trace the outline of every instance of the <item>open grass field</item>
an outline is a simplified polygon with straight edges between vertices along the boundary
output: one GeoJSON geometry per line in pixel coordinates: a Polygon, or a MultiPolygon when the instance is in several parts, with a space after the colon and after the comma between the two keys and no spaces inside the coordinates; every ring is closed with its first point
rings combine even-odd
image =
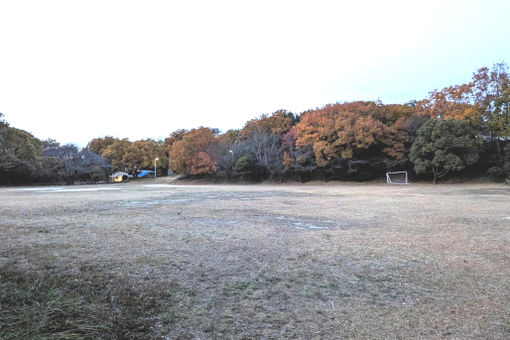
{"type": "Polygon", "coordinates": [[[182,186],[148,182],[113,185],[0,189],[0,339],[144,338],[179,339],[373,338],[378,339],[401,338],[510,339],[510,187],[490,184],[389,186],[376,184],[238,185],[182,186]]]}

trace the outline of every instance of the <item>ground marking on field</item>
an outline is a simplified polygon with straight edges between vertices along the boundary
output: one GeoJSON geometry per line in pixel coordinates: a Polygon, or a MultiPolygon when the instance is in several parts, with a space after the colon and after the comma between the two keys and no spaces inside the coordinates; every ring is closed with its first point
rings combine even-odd
{"type": "Polygon", "coordinates": [[[113,190],[120,190],[120,188],[68,188],[70,189],[63,188],[65,189],[53,190],[53,192],[81,192],[94,191],[113,190]]]}
{"type": "Polygon", "coordinates": [[[55,187],[44,187],[40,188],[20,188],[6,189],[9,191],[25,191],[46,192],[82,192],[93,191],[114,190],[120,190],[120,188],[112,188],[108,187],[98,188],[75,188],[55,187]]]}
{"type": "Polygon", "coordinates": [[[39,187],[35,188],[15,188],[7,189],[7,191],[50,191],[55,190],[62,189],[62,187],[39,187]]]}
{"type": "Polygon", "coordinates": [[[145,184],[144,187],[163,188],[187,188],[192,187],[201,188],[205,186],[203,185],[181,185],[163,184],[145,184]]]}
{"type": "Polygon", "coordinates": [[[300,229],[328,229],[328,227],[322,226],[318,226],[311,224],[299,222],[296,222],[292,223],[292,225],[300,229]]]}

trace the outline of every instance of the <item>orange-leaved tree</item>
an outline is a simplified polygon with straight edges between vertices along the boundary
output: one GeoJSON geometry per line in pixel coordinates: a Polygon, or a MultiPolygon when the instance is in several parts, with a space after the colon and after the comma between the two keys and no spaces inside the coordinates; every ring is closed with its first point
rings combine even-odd
{"type": "Polygon", "coordinates": [[[463,84],[446,87],[439,91],[437,90],[431,92],[428,99],[423,102],[423,106],[431,117],[443,119],[459,119],[467,121],[477,132],[481,136],[490,141],[510,137],[510,77],[507,64],[502,63],[494,64],[492,68],[484,67],[479,69],[474,73],[470,82],[463,84]]]}
{"type": "Polygon", "coordinates": [[[112,166],[114,171],[119,170],[127,170],[126,168],[127,166],[124,161],[124,155],[131,143],[127,138],[123,139],[117,139],[105,149],[103,151],[101,154],[105,159],[109,160],[112,166]]]}
{"type": "Polygon", "coordinates": [[[285,110],[278,110],[270,115],[264,114],[257,118],[251,120],[247,122],[241,131],[241,138],[247,138],[254,133],[262,133],[273,134],[279,136],[281,136],[288,132],[294,123],[296,119],[293,113],[289,112],[285,110]]]}
{"type": "Polygon", "coordinates": [[[100,155],[105,151],[107,147],[113,144],[117,139],[113,137],[109,136],[104,136],[106,137],[99,138],[95,138],[93,139],[88,143],[86,148],[92,152],[93,152],[100,155]]]}
{"type": "Polygon", "coordinates": [[[402,159],[405,154],[405,143],[410,139],[406,130],[402,128],[407,119],[415,114],[414,107],[402,105],[390,105],[386,106],[379,102],[352,102],[342,104],[338,103],[329,105],[317,110],[306,112],[301,117],[301,121],[297,124],[296,139],[296,147],[312,146],[316,163],[320,167],[326,167],[334,160],[351,160],[368,159],[375,156],[402,159]]]}
{"type": "Polygon", "coordinates": [[[177,173],[188,175],[194,175],[212,173],[216,171],[216,163],[213,158],[208,155],[208,149],[216,142],[214,129],[202,127],[197,129],[193,129],[188,132],[179,140],[173,143],[170,154],[170,168],[177,173]]]}
{"type": "Polygon", "coordinates": [[[123,161],[129,171],[135,173],[139,170],[144,169],[151,169],[154,167],[155,159],[159,157],[158,164],[161,169],[167,166],[167,158],[161,145],[162,144],[150,139],[134,141],[126,150],[123,157],[123,161]]]}

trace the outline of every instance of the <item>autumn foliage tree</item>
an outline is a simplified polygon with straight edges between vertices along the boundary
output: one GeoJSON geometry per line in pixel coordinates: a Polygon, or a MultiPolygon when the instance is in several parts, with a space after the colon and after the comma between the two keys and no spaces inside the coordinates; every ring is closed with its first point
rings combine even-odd
{"type": "Polygon", "coordinates": [[[276,177],[281,173],[282,167],[282,140],[285,134],[289,132],[298,120],[297,116],[290,112],[285,110],[279,110],[269,115],[264,114],[257,118],[248,121],[240,132],[239,137],[233,149],[235,158],[234,168],[245,177],[252,179],[256,178],[261,179],[267,177],[276,177]],[[249,166],[252,165],[250,171],[249,166]]]}
{"type": "Polygon", "coordinates": [[[168,155],[166,151],[166,147],[163,142],[148,139],[132,142],[127,139],[114,139],[112,143],[109,137],[94,139],[88,146],[89,149],[102,149],[101,155],[111,163],[112,171],[126,171],[136,176],[140,169],[153,169],[155,158],[159,158],[158,164],[158,168],[168,168],[168,155]],[[109,145],[105,147],[106,143],[109,145]]]}
{"type": "Polygon", "coordinates": [[[170,154],[170,168],[177,173],[188,175],[197,175],[213,173],[216,171],[216,163],[213,158],[209,155],[208,150],[216,141],[214,131],[209,128],[202,127],[197,129],[193,129],[183,135],[181,139],[173,143],[170,154]]]}
{"type": "Polygon", "coordinates": [[[491,178],[501,180],[510,176],[510,76],[507,64],[501,63],[478,69],[468,82],[432,91],[426,99],[412,100],[404,104],[384,104],[379,101],[360,101],[329,104],[297,115],[285,110],[280,110],[251,119],[240,130],[231,130],[221,133],[216,129],[201,127],[196,129],[174,131],[163,141],[149,139],[134,141],[108,136],[91,140],[83,151],[72,145],[60,145],[54,141],[42,142],[28,133],[11,127],[0,118],[0,183],[16,178],[51,178],[60,181],[64,178],[72,181],[76,178],[92,178],[91,172],[102,169],[129,171],[135,176],[140,169],[153,169],[154,158],[159,158],[158,170],[170,170],[183,175],[235,178],[254,180],[273,179],[296,179],[302,181],[314,179],[336,179],[365,180],[379,177],[389,170],[405,170],[433,174],[436,178],[469,167],[472,175],[489,174],[491,178]],[[444,144],[445,139],[455,144],[457,149],[448,149],[444,144]],[[479,160],[473,164],[474,153],[481,149],[479,160]],[[473,132],[475,137],[466,139],[459,135],[473,132]]]}
{"type": "Polygon", "coordinates": [[[111,145],[117,140],[113,137],[109,136],[104,136],[106,137],[92,139],[87,145],[86,148],[87,149],[95,153],[100,155],[111,145]]]}
{"type": "Polygon", "coordinates": [[[300,147],[296,147],[297,135],[297,126],[293,126],[282,138],[282,149],[283,153],[282,158],[282,164],[285,176],[297,178],[301,182],[304,180],[311,179],[313,172],[317,167],[312,147],[308,145],[300,147]]]}
{"type": "Polygon", "coordinates": [[[441,90],[431,91],[429,99],[423,102],[423,106],[431,117],[443,119],[458,119],[467,121],[479,134],[492,141],[510,137],[510,75],[508,71],[508,66],[504,63],[498,63],[493,65],[492,69],[485,67],[479,69],[474,73],[470,82],[463,84],[446,87],[441,90]]]}
{"type": "Polygon", "coordinates": [[[409,131],[405,128],[408,121],[414,118],[415,112],[413,107],[405,105],[385,105],[374,102],[354,102],[348,103],[327,105],[321,109],[305,112],[301,117],[301,121],[297,124],[296,137],[296,146],[299,148],[312,147],[315,161],[318,167],[324,168],[334,166],[339,166],[339,162],[343,163],[342,167],[346,170],[348,174],[356,172],[354,165],[359,164],[373,164],[376,158],[380,161],[390,159],[403,160],[406,154],[405,147],[410,140],[409,131]]]}
{"type": "Polygon", "coordinates": [[[138,170],[145,169],[153,169],[155,158],[159,158],[158,162],[160,167],[165,167],[168,160],[161,145],[155,141],[150,139],[134,141],[127,147],[122,158],[123,163],[130,172],[136,174],[138,170]]]}
{"type": "Polygon", "coordinates": [[[289,131],[295,122],[296,122],[297,118],[294,114],[288,111],[284,110],[278,110],[270,115],[264,114],[257,118],[251,120],[247,122],[241,131],[241,138],[245,139],[254,134],[255,133],[263,133],[272,134],[278,136],[282,136],[289,131]]]}
{"type": "Polygon", "coordinates": [[[109,160],[111,164],[114,171],[123,170],[127,169],[127,165],[124,161],[124,156],[131,143],[127,138],[123,139],[117,139],[107,147],[105,148],[101,154],[105,159],[109,160]]]}

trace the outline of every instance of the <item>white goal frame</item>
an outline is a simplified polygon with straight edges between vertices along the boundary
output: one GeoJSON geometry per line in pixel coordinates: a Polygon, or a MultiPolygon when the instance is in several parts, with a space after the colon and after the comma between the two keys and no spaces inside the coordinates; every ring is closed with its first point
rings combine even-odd
{"type": "Polygon", "coordinates": [[[406,185],[409,184],[408,179],[408,175],[407,171],[396,171],[392,172],[386,172],[387,185],[388,184],[406,185]],[[392,182],[391,179],[391,175],[395,175],[398,174],[405,174],[405,181],[404,183],[398,182],[392,182]]]}

